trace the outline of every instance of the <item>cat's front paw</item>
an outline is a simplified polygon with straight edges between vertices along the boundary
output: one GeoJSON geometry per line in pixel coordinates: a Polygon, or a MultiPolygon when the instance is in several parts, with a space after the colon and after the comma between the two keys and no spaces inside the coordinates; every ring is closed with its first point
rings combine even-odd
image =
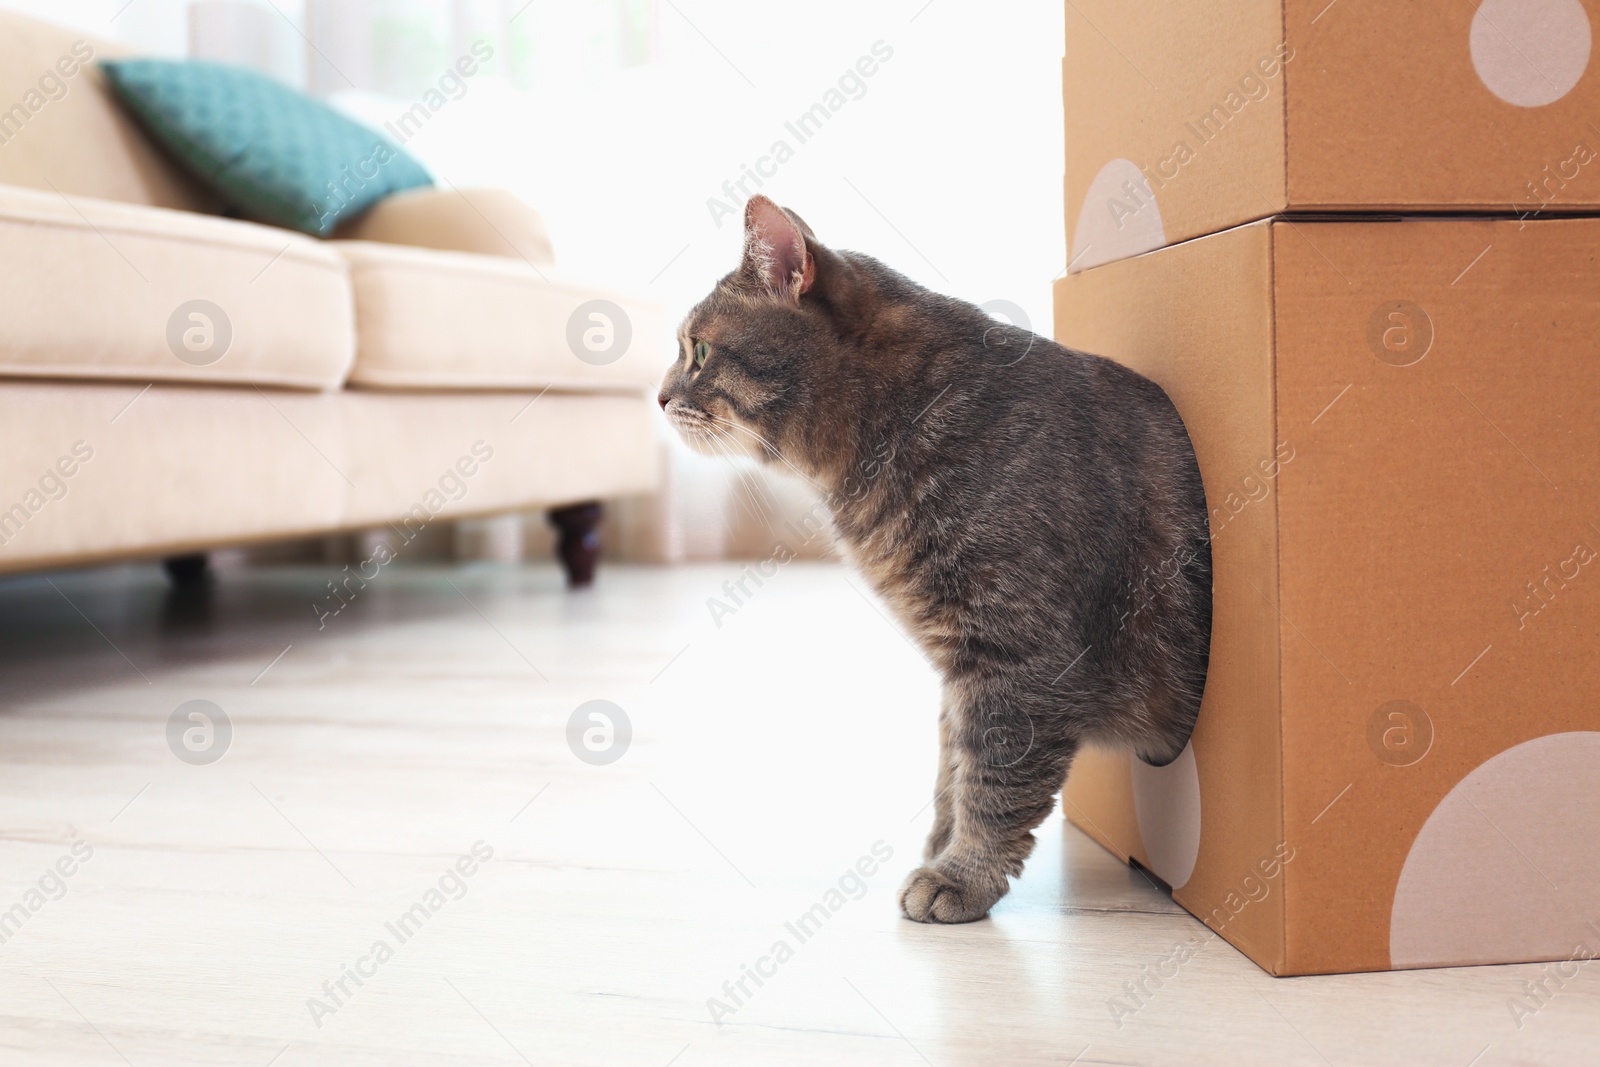
{"type": "Polygon", "coordinates": [[[1006,881],[1002,875],[997,886],[990,879],[977,883],[960,879],[956,872],[943,870],[932,866],[924,866],[912,871],[901,889],[900,906],[904,916],[916,922],[949,924],[971,922],[985,917],[993,905],[1006,891],[1006,881]]]}

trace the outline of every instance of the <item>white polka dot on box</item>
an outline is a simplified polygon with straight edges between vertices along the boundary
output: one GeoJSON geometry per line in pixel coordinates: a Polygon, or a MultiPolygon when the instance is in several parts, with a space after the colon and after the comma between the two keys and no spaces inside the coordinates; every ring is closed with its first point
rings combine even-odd
{"type": "Polygon", "coordinates": [[[1542,107],[1569,95],[1587,71],[1592,49],[1592,26],[1581,0],[1481,0],[1471,24],[1470,47],[1473,66],[1486,88],[1500,99],[1519,107],[1542,107]]]}
{"type": "Polygon", "coordinates": [[[1084,197],[1074,234],[1070,262],[1073,270],[1082,270],[1159,248],[1167,244],[1159,209],[1150,183],[1132,160],[1114,159],[1107,164],[1094,179],[1084,197]]]}
{"type": "Polygon", "coordinates": [[[1440,801],[1410,846],[1394,895],[1390,929],[1390,963],[1396,968],[1497,962],[1510,959],[1567,959],[1587,936],[1588,925],[1600,919],[1600,732],[1582,731],[1547,735],[1518,744],[1477,766],[1440,801]]]}
{"type": "Polygon", "coordinates": [[[1190,880],[1198,857],[1201,831],[1201,797],[1199,776],[1192,744],[1184,748],[1178,759],[1163,767],[1154,767],[1136,758],[1129,758],[1134,804],[1141,841],[1151,869],[1173,889],[1180,889],[1190,880]]]}

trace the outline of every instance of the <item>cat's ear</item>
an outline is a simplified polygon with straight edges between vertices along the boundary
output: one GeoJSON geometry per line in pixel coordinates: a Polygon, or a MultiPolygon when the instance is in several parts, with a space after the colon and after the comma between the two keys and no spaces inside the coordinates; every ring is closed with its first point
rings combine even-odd
{"type": "Polygon", "coordinates": [[[774,294],[796,300],[813,286],[816,273],[815,261],[805,243],[810,228],[765,196],[756,195],[747,202],[745,210],[745,231],[742,270],[774,294]]]}

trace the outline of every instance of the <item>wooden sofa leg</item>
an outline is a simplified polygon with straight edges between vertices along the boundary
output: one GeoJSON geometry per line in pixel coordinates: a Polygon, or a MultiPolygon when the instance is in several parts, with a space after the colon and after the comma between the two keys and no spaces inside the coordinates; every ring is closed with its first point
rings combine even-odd
{"type": "Polygon", "coordinates": [[[205,587],[210,583],[212,576],[208,553],[202,552],[164,557],[162,563],[163,570],[174,588],[183,591],[197,590],[205,587]]]}
{"type": "Polygon", "coordinates": [[[602,505],[596,501],[549,510],[549,521],[558,530],[557,555],[567,576],[570,588],[583,588],[592,584],[601,549],[598,529],[603,513],[602,505]]]}

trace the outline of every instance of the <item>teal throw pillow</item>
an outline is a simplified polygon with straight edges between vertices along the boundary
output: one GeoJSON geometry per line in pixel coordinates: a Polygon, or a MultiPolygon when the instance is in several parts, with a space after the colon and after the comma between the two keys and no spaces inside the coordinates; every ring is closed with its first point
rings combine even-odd
{"type": "Polygon", "coordinates": [[[433,182],[420,164],[392,141],[318,101],[257,72],[244,68],[199,61],[132,59],[100,62],[116,95],[143,128],[177,160],[245,217],[323,237],[389,195],[433,182]]]}

